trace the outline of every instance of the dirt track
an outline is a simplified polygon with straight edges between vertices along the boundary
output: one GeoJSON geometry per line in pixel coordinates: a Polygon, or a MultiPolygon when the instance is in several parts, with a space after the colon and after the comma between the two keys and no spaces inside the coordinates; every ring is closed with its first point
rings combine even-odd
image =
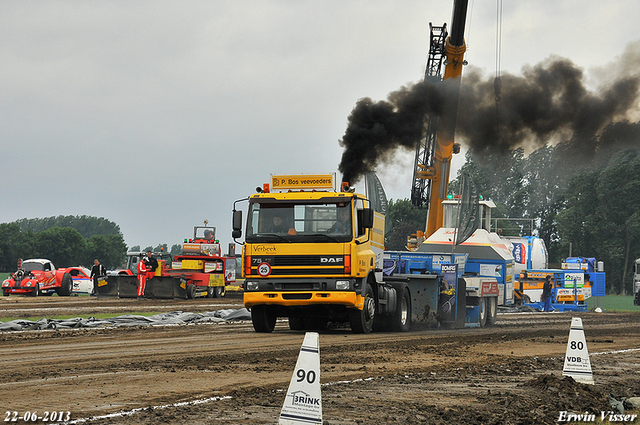
{"type": "MultiPolygon", "coordinates": [[[[321,332],[320,340],[323,416],[326,424],[414,423],[529,424],[556,423],[561,411],[600,413],[609,410],[608,393],[619,397],[640,396],[640,314],[586,313],[574,314],[536,313],[528,314],[500,314],[494,328],[353,335],[347,327],[321,332]],[[589,387],[562,376],[563,360],[572,316],[582,317],[596,383],[589,387]]],[[[286,321],[279,321],[274,334],[256,334],[249,322],[172,326],[5,332],[0,334],[2,412],[69,411],[73,420],[109,415],[124,411],[131,414],[93,419],[94,424],[174,423],[213,424],[275,424],[305,333],[289,331],[286,321]]],[[[243,307],[239,298],[164,301],[109,300],[90,298],[20,298],[0,298],[0,315],[18,317],[51,317],[65,313],[85,317],[104,312],[127,314],[143,311],[207,311],[243,307]]]]}

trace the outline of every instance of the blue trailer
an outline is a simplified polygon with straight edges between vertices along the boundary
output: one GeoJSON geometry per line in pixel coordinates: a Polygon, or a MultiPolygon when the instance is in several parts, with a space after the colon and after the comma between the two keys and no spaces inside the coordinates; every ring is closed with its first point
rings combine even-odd
{"type": "Polygon", "coordinates": [[[435,327],[439,325],[449,327],[483,327],[495,324],[498,304],[503,304],[506,298],[513,299],[511,285],[511,297],[506,297],[509,292],[505,287],[506,277],[499,271],[506,268],[506,264],[496,261],[483,263],[483,265],[469,258],[469,253],[419,252],[406,252],[384,251],[384,282],[395,287],[405,284],[411,296],[411,322],[414,327],[435,327]]]}

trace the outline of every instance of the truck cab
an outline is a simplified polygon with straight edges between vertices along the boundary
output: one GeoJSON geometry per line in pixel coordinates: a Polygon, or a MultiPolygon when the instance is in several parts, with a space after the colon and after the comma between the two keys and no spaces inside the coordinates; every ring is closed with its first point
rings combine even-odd
{"type": "MultiPolygon", "coordinates": [[[[242,274],[244,278],[244,305],[251,310],[253,325],[257,332],[272,332],[277,317],[288,317],[290,329],[323,329],[329,321],[349,322],[354,332],[370,332],[374,316],[375,302],[373,298],[379,289],[377,282],[382,282],[382,267],[384,243],[384,216],[372,211],[365,196],[355,193],[345,186],[339,191],[334,188],[334,175],[310,176],[272,176],[271,185],[266,184],[249,198],[242,259],[242,274]]],[[[241,237],[242,211],[234,211],[234,238],[241,237]]]]}

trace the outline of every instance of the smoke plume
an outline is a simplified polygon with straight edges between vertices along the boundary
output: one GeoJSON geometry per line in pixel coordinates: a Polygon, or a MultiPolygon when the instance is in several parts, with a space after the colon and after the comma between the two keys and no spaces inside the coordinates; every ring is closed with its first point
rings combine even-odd
{"type": "MultiPolygon", "coordinates": [[[[456,140],[462,143],[472,152],[504,152],[520,146],[535,148],[551,142],[569,138],[593,141],[596,134],[609,125],[630,118],[630,113],[638,110],[640,80],[640,43],[631,44],[615,68],[619,74],[612,77],[595,91],[587,90],[585,73],[568,59],[553,57],[534,66],[524,67],[521,76],[503,74],[501,99],[496,107],[493,77],[485,79],[479,71],[465,70],[461,87],[456,130],[456,140]]],[[[418,83],[389,94],[386,101],[375,102],[368,98],[360,99],[349,116],[347,129],[340,143],[344,148],[339,170],[343,175],[343,181],[355,184],[367,171],[375,171],[377,164],[389,162],[398,147],[414,151],[420,138],[425,114],[442,115],[442,105],[449,95],[446,86],[441,91],[431,84],[418,83]]]]}

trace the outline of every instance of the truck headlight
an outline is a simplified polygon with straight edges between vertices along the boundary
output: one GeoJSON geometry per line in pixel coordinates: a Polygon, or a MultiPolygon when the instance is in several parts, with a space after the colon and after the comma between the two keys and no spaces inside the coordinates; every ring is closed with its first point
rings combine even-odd
{"type": "Polygon", "coordinates": [[[245,290],[248,291],[257,291],[259,287],[259,282],[255,281],[245,281],[245,290]]]}
{"type": "Polygon", "coordinates": [[[350,287],[350,281],[346,280],[337,280],[336,283],[336,289],[339,290],[348,290],[350,287]]]}

